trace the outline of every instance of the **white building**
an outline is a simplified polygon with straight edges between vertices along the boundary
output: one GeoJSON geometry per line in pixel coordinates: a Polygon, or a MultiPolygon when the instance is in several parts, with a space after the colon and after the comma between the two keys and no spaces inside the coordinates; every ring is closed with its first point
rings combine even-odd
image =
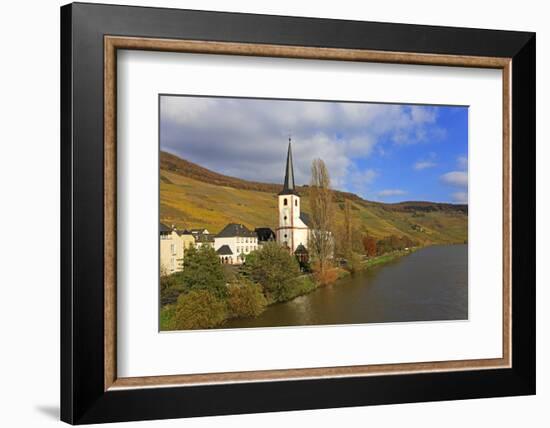
{"type": "Polygon", "coordinates": [[[184,241],[173,227],[169,227],[161,223],[160,224],[159,232],[160,236],[160,244],[159,248],[160,252],[160,265],[161,275],[166,275],[171,274],[177,271],[181,271],[183,267],[184,247],[184,241]]]}
{"type": "Polygon", "coordinates": [[[214,237],[214,248],[217,252],[222,263],[233,264],[241,264],[244,260],[247,254],[258,249],[258,240],[256,232],[251,231],[242,224],[230,223],[218,234],[214,237]]]}
{"type": "Polygon", "coordinates": [[[282,191],[278,194],[279,216],[279,226],[276,232],[277,242],[289,248],[293,254],[300,245],[307,249],[309,236],[309,218],[305,213],[301,213],[300,200],[299,194],[296,190],[294,178],[291,145],[290,138],[289,140],[284,183],[282,191]]]}

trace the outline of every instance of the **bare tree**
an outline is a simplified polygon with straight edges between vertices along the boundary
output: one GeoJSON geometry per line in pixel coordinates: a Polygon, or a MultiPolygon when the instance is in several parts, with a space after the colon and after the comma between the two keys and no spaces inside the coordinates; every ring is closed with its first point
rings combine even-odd
{"type": "Polygon", "coordinates": [[[329,266],[333,253],[333,239],[332,235],[333,217],[333,195],[330,186],[330,178],[328,170],[323,160],[316,159],[312,161],[311,174],[310,201],[312,228],[310,238],[310,247],[312,255],[319,265],[319,272],[323,276],[329,266]]]}
{"type": "Polygon", "coordinates": [[[343,248],[343,252],[346,258],[350,258],[353,248],[353,241],[352,243],[353,235],[353,224],[351,210],[351,202],[346,198],[344,205],[344,225],[343,248]]]}

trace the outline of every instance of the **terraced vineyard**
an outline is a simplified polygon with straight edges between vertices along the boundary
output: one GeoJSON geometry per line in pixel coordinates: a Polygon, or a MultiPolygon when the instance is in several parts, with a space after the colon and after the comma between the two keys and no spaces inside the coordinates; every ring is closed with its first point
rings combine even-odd
{"type": "MultiPolygon", "coordinates": [[[[228,222],[241,223],[252,229],[259,227],[268,227],[275,229],[277,225],[277,194],[283,185],[248,181],[222,175],[167,153],[161,151],[160,166],[160,221],[168,225],[174,225],[180,228],[206,228],[212,233],[218,233],[228,222]]],[[[361,233],[367,233],[379,239],[391,235],[407,236],[424,244],[463,243],[467,241],[468,223],[467,205],[461,205],[415,201],[395,204],[387,204],[365,200],[354,194],[334,191],[334,200],[337,225],[343,223],[344,202],[347,198],[352,204],[352,214],[357,230],[361,233]]],[[[309,212],[308,186],[298,188],[302,198],[302,211],[309,212]]]]}

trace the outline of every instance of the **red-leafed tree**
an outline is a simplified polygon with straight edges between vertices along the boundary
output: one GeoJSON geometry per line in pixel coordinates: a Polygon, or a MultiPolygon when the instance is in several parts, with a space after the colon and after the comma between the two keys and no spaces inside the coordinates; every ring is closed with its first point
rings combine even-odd
{"type": "Polygon", "coordinates": [[[370,257],[377,255],[377,244],[376,239],[368,235],[367,235],[363,237],[363,245],[365,252],[369,258],[370,257]]]}

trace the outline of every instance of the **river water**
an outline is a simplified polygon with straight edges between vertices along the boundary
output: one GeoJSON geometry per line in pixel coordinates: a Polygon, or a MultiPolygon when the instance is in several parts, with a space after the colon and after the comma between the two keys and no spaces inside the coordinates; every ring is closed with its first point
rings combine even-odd
{"type": "Polygon", "coordinates": [[[256,318],[234,319],[227,322],[222,328],[235,328],[368,323],[449,320],[463,320],[468,318],[468,254],[467,245],[428,246],[411,254],[338,281],[336,284],[318,289],[311,293],[297,298],[289,302],[269,306],[266,311],[256,318]]]}

